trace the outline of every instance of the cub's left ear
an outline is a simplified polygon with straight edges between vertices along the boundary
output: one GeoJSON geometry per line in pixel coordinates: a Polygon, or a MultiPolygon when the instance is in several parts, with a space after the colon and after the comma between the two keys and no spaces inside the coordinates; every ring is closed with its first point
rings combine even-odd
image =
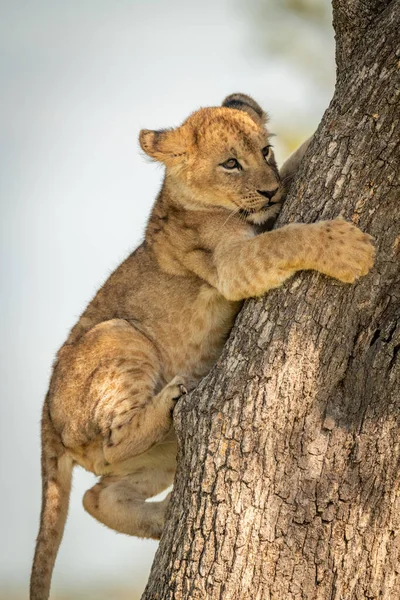
{"type": "Polygon", "coordinates": [[[249,96],[239,93],[235,93],[230,95],[225,98],[222,104],[223,107],[231,108],[244,111],[248,113],[251,118],[259,125],[265,125],[268,120],[268,114],[264,112],[257,102],[249,96]]]}
{"type": "Polygon", "coordinates": [[[139,142],[142,149],[147,155],[156,160],[162,162],[167,166],[178,163],[188,150],[190,143],[190,137],[186,128],[182,126],[176,129],[154,131],[142,129],[139,135],[139,142]]]}

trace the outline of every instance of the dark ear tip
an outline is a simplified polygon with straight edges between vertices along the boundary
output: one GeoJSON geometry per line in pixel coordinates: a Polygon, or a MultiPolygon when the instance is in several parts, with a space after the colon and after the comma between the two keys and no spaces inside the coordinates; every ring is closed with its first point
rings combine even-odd
{"type": "Polygon", "coordinates": [[[237,102],[250,105],[251,106],[252,104],[256,104],[254,100],[249,96],[245,94],[241,93],[232,93],[225,98],[221,106],[225,106],[233,102],[237,102]]]}
{"type": "Polygon", "coordinates": [[[257,115],[261,118],[263,114],[263,110],[261,108],[255,100],[249,96],[245,94],[239,93],[235,93],[227,96],[223,101],[222,106],[232,108],[238,108],[243,110],[245,106],[250,108],[255,111],[257,115]]]}
{"type": "Polygon", "coordinates": [[[256,101],[248,95],[240,93],[234,93],[227,96],[222,103],[222,107],[231,108],[238,110],[242,110],[257,118],[263,123],[266,121],[266,115],[262,109],[256,101]]]}

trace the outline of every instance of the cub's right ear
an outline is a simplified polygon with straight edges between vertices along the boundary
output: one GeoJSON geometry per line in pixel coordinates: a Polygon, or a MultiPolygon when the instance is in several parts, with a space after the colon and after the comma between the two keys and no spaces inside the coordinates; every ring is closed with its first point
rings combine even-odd
{"type": "Polygon", "coordinates": [[[241,93],[235,93],[230,95],[225,98],[222,104],[223,107],[231,108],[242,111],[247,112],[252,119],[259,125],[264,125],[268,120],[268,114],[265,112],[263,110],[255,100],[249,96],[241,93]]]}
{"type": "Polygon", "coordinates": [[[145,129],[140,131],[139,138],[139,142],[142,149],[147,155],[155,160],[162,162],[168,166],[177,163],[185,155],[190,143],[186,129],[183,126],[176,129],[154,131],[145,129]]]}

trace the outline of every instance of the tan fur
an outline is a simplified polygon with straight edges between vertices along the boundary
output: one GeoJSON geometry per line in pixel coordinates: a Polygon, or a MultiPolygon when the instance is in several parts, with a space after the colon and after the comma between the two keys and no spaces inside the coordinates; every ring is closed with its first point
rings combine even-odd
{"type": "MultiPolygon", "coordinates": [[[[143,537],[160,538],[168,502],[145,502],[172,484],[176,464],[176,444],[172,427],[172,413],[176,400],[207,373],[219,356],[243,300],[278,286],[299,269],[314,269],[348,283],[367,273],[373,263],[373,249],[370,237],[342,219],[308,225],[293,224],[255,236],[255,226],[276,215],[284,192],[271,150],[266,161],[261,150],[270,143],[264,113],[252,98],[237,94],[227,98],[222,107],[200,109],[174,131],[141,131],[140,142],[145,153],[166,165],[165,181],[150,216],[143,244],[110,276],[83,314],[57,355],[43,416],[43,506],[31,582],[31,600],[47,599],[52,571],[67,512],[72,465],[78,464],[100,476],[99,482],[83,496],[85,509],[101,522],[118,531],[143,537]],[[233,158],[238,160],[243,170],[230,170],[220,165],[233,158]]],[[[294,171],[305,148],[288,169],[294,171]]]]}

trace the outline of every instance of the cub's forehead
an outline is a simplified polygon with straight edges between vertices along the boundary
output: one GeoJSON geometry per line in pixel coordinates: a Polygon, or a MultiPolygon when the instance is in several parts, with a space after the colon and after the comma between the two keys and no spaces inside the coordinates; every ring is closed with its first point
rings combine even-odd
{"type": "Polygon", "coordinates": [[[206,146],[218,147],[222,150],[232,146],[238,146],[250,152],[257,150],[263,145],[267,143],[269,132],[264,126],[258,124],[244,111],[223,107],[218,107],[214,108],[205,108],[197,111],[190,116],[186,123],[192,130],[194,143],[200,150],[206,146]]]}

